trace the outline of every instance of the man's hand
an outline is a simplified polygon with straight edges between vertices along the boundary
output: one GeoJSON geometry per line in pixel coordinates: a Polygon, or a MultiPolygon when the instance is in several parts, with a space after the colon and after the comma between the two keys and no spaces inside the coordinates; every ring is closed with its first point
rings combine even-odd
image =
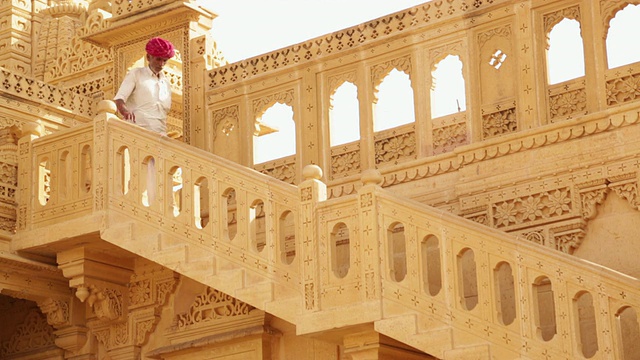
{"type": "Polygon", "coordinates": [[[129,111],[125,104],[125,103],[122,99],[118,99],[114,101],[116,102],[115,103],[119,113],[121,114],[124,120],[130,122],[135,123],[135,115],[134,113],[129,111]]]}

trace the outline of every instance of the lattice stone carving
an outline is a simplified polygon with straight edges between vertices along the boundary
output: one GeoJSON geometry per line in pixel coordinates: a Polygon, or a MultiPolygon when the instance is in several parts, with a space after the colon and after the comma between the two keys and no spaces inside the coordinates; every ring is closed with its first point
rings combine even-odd
{"type": "Polygon", "coordinates": [[[272,53],[255,57],[217,69],[213,69],[208,75],[208,91],[222,85],[244,80],[249,77],[309,61],[316,61],[319,57],[349,50],[380,38],[394,36],[438,23],[462,14],[493,6],[494,1],[468,0],[448,0],[444,1],[433,1],[355,26],[282,49],[272,53]]]}
{"type": "Polygon", "coordinates": [[[21,98],[45,104],[62,108],[67,108],[72,111],[87,117],[92,117],[96,108],[93,99],[79,95],[67,90],[63,90],[49,84],[36,80],[32,78],[15,74],[3,68],[0,72],[0,85],[6,91],[21,98]]]}
{"type": "Polygon", "coordinates": [[[255,308],[215,289],[208,287],[204,293],[197,296],[193,304],[187,312],[176,316],[175,323],[178,329],[186,329],[197,325],[214,321],[218,319],[229,317],[236,317],[248,315],[255,308]]]}
{"type": "Polygon", "coordinates": [[[12,355],[33,351],[33,352],[51,347],[55,347],[55,337],[53,333],[53,328],[48,324],[45,316],[36,309],[33,309],[27,316],[23,324],[18,327],[13,335],[7,340],[0,343],[0,358],[7,358],[12,355]]]}

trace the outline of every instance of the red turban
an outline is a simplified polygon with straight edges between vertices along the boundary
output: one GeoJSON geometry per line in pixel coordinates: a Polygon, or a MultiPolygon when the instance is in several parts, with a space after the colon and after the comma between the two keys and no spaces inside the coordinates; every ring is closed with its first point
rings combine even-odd
{"type": "Polygon", "coordinates": [[[164,58],[172,58],[175,54],[175,50],[173,44],[167,40],[163,39],[159,37],[155,37],[150,39],[146,45],[145,49],[148,54],[152,56],[164,58]]]}

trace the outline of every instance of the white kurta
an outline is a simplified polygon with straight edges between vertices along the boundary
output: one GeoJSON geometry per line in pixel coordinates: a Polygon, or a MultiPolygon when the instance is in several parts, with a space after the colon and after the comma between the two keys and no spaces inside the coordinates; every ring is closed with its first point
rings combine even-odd
{"type": "Polygon", "coordinates": [[[135,123],[142,127],[159,133],[166,134],[166,118],[171,106],[171,91],[169,82],[161,72],[157,78],[148,67],[132,68],[125,77],[117,93],[113,99],[116,100],[120,99],[125,101],[127,107],[135,116],[135,123]]]}

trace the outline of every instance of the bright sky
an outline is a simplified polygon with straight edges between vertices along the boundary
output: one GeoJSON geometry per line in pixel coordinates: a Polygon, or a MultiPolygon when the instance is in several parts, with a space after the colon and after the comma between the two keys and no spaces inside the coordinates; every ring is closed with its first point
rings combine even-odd
{"type": "Polygon", "coordinates": [[[207,7],[219,15],[213,22],[212,34],[224,56],[231,63],[295,44],[326,34],[366,22],[373,19],[427,2],[429,0],[203,0],[207,7]]]}

